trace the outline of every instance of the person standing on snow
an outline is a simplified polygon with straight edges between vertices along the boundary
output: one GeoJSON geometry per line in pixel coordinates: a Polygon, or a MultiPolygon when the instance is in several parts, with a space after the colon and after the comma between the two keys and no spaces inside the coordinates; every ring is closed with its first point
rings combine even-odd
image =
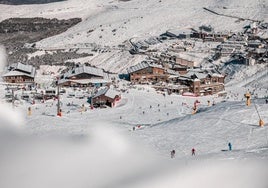
{"type": "Polygon", "coordinates": [[[192,148],[192,156],[195,155],[195,150],[196,149],[192,148]]]}
{"type": "Polygon", "coordinates": [[[232,144],[230,142],[228,143],[229,151],[233,150],[232,149],[232,144]]]}
{"type": "Polygon", "coordinates": [[[175,150],[172,150],[171,153],[171,158],[175,158],[175,150]]]}

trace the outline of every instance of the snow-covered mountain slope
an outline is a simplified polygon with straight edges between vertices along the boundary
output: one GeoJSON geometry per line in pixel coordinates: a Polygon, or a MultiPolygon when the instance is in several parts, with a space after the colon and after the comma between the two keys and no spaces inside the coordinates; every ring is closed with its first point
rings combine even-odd
{"type": "Polygon", "coordinates": [[[228,76],[225,81],[227,82],[226,86],[229,87],[247,87],[264,88],[268,89],[268,68],[266,64],[261,64],[253,66],[239,65],[230,64],[228,65],[223,67],[222,71],[229,75],[228,76]]]}
{"type": "Polygon", "coordinates": [[[46,17],[51,18],[55,17],[60,18],[83,17],[83,21],[67,31],[57,36],[42,40],[37,46],[44,48],[63,47],[67,44],[88,43],[95,43],[105,45],[114,46],[134,37],[147,37],[153,35],[158,35],[169,29],[178,28],[197,28],[203,24],[210,25],[218,31],[240,31],[247,21],[238,21],[237,19],[219,16],[205,10],[202,7],[206,7],[216,12],[228,15],[257,20],[268,20],[267,11],[267,0],[262,0],[258,1],[252,0],[245,1],[241,0],[230,1],[226,0],[194,0],[190,1],[186,0],[167,0],[163,1],[151,0],[134,0],[123,2],[124,1],[90,0],[69,0],[66,1],[41,5],[14,6],[6,5],[0,5],[1,16],[0,17],[1,20],[12,17],[46,17]]]}

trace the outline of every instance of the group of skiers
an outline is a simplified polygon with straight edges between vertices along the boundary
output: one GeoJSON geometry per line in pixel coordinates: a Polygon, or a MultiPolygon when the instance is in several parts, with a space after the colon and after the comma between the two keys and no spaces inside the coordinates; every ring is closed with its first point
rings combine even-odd
{"type": "MultiPolygon", "coordinates": [[[[171,158],[175,158],[175,153],[177,152],[173,149],[170,153],[171,154],[171,158]]],[[[195,148],[192,148],[191,153],[192,151],[192,156],[196,155],[195,154],[195,148]]]]}
{"type": "MultiPolygon", "coordinates": [[[[176,152],[174,149],[170,152],[171,158],[175,158],[175,154],[176,152]]],[[[196,152],[195,148],[192,148],[191,153],[192,156],[195,156],[196,152]]],[[[228,144],[229,151],[233,150],[232,149],[232,145],[230,141],[228,144]]]]}

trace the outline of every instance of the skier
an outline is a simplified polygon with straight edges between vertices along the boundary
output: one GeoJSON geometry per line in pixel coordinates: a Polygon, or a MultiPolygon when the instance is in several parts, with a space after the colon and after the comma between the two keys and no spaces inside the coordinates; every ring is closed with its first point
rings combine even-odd
{"type": "Polygon", "coordinates": [[[171,158],[175,158],[175,150],[172,150],[171,153],[171,158]]]}
{"type": "Polygon", "coordinates": [[[196,149],[192,148],[192,156],[195,155],[195,150],[196,149]]]}
{"type": "Polygon", "coordinates": [[[229,151],[233,150],[232,149],[232,144],[230,142],[228,143],[229,151]]]}

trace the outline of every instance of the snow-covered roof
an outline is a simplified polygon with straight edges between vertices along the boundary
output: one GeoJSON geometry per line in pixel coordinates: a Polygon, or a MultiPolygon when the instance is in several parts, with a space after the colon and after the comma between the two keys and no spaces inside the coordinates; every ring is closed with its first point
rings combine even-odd
{"type": "Polygon", "coordinates": [[[186,77],[190,79],[196,78],[195,77],[199,79],[203,79],[207,77],[208,74],[198,72],[190,71],[188,73],[183,76],[184,77],[186,77]]]}
{"type": "Polygon", "coordinates": [[[203,79],[207,77],[208,75],[209,74],[201,73],[195,73],[196,77],[199,79],[203,79]]]}
{"type": "Polygon", "coordinates": [[[166,70],[166,71],[169,75],[180,76],[179,73],[173,70],[169,69],[166,70]]]}
{"type": "Polygon", "coordinates": [[[70,81],[83,84],[94,83],[92,84],[99,83],[106,83],[110,82],[109,74],[105,72],[101,69],[93,67],[82,65],[84,66],[77,67],[69,71],[61,76],[62,79],[61,79],[58,81],[60,85],[61,84],[70,81]],[[94,77],[87,79],[71,79],[71,78],[83,73],[87,73],[85,74],[93,75],[94,77]]]}
{"type": "Polygon", "coordinates": [[[149,63],[146,61],[142,61],[142,62],[136,65],[129,67],[127,70],[128,73],[132,73],[146,68],[149,67],[155,67],[163,69],[164,68],[160,65],[155,64],[153,63],[149,63]]]}
{"type": "Polygon", "coordinates": [[[93,97],[94,98],[98,97],[106,93],[109,88],[107,87],[102,87],[98,89],[97,92],[93,97]]]}
{"type": "Polygon", "coordinates": [[[23,75],[28,76],[30,75],[28,74],[23,72],[17,71],[9,71],[11,72],[7,72],[7,73],[3,75],[3,77],[12,76],[25,76],[23,75]]]}
{"type": "Polygon", "coordinates": [[[94,84],[101,83],[107,83],[110,81],[103,79],[92,78],[92,80],[91,78],[89,82],[94,84]]]}
{"type": "Polygon", "coordinates": [[[70,77],[84,73],[85,73],[101,77],[104,77],[104,71],[101,69],[93,67],[82,65],[84,66],[76,67],[68,72],[64,74],[64,77],[70,77]]]}
{"type": "Polygon", "coordinates": [[[190,29],[173,29],[166,31],[166,34],[176,37],[180,36],[181,35],[188,35],[193,33],[194,32],[190,29]]]}
{"type": "Polygon", "coordinates": [[[110,87],[105,86],[107,87],[102,87],[98,89],[97,93],[93,96],[93,98],[100,97],[98,96],[104,95],[110,98],[114,99],[116,96],[116,95],[120,95],[120,93],[114,90],[109,88],[110,87]]]}
{"type": "Polygon", "coordinates": [[[216,77],[224,77],[222,74],[214,73],[212,74],[211,75],[211,76],[216,77]]]}
{"type": "Polygon", "coordinates": [[[106,96],[113,99],[118,95],[119,97],[120,93],[114,90],[110,89],[107,89],[109,90],[105,93],[105,97],[106,96]]]}
{"type": "Polygon", "coordinates": [[[27,76],[33,78],[35,77],[36,69],[31,65],[26,65],[21,63],[18,63],[11,65],[9,68],[10,71],[5,73],[3,76],[3,77],[12,76],[27,76]]]}
{"type": "Polygon", "coordinates": [[[15,69],[17,70],[26,72],[30,74],[32,72],[33,66],[31,65],[27,65],[20,63],[18,63],[16,68],[15,69]]]}
{"type": "Polygon", "coordinates": [[[103,79],[99,79],[93,78],[91,79],[75,79],[77,80],[73,79],[62,79],[58,81],[59,84],[63,84],[63,83],[71,81],[69,82],[72,82],[82,84],[87,84],[91,83],[94,84],[103,83],[107,83],[110,81],[103,79]]]}
{"type": "Polygon", "coordinates": [[[256,48],[255,50],[256,54],[257,52],[258,54],[267,52],[268,50],[264,48],[256,48]]]}

